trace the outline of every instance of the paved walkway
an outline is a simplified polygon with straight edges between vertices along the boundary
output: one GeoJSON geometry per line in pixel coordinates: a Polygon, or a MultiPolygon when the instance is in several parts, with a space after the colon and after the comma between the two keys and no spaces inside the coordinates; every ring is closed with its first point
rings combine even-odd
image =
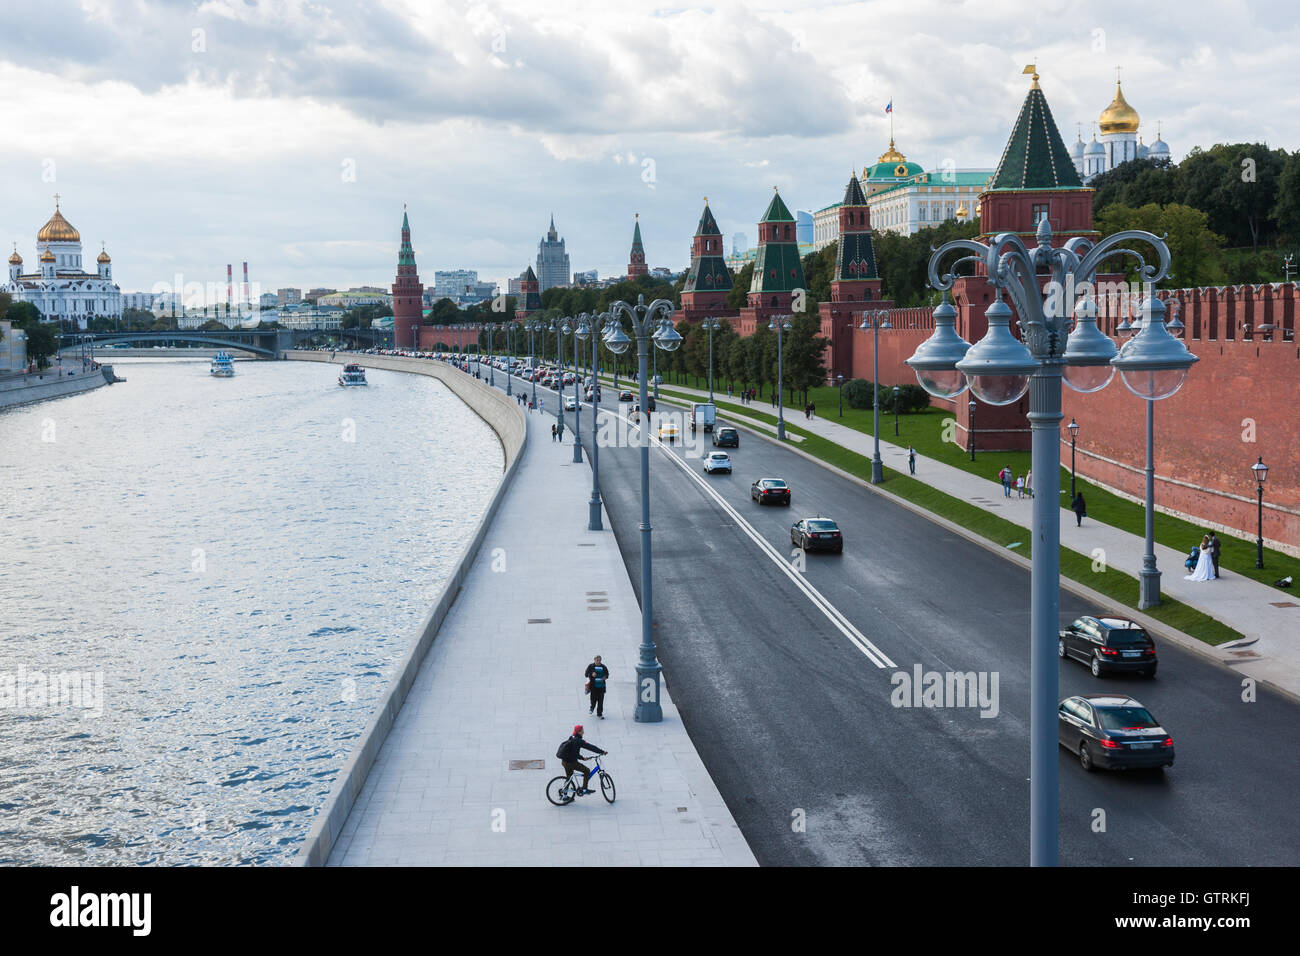
{"type": "Polygon", "coordinates": [[[549,430],[555,416],[530,413],[528,448],[478,557],[428,656],[329,859],[329,865],[755,865],[756,861],[697,754],[665,688],[662,724],[634,723],[634,668],[640,636],[640,609],[607,519],[604,532],[587,532],[591,467],[572,463],[572,443],[553,444],[549,430]],[[608,805],[598,793],[558,808],[546,801],[545,785],[560,770],[554,752],[576,723],[583,724],[591,741],[611,753],[604,764],[617,782],[617,801],[608,805]],[[603,721],[589,715],[582,691],[584,667],[599,653],[612,672],[603,721]],[[514,770],[516,761],[536,762],[514,770]]]}
{"type": "MultiPolygon", "coordinates": [[[[1250,644],[1241,646],[1227,645],[1214,649],[1214,655],[1247,676],[1269,681],[1300,696],[1300,598],[1224,569],[1219,581],[1194,583],[1184,579],[1186,553],[1157,544],[1155,549],[1162,592],[1239,630],[1250,644]]],[[[970,503],[1028,529],[1032,521],[1032,498],[1004,497],[999,483],[917,454],[916,478],[954,497],[970,503]]],[[[1076,527],[1073,512],[1061,509],[1061,544],[1086,556],[1101,548],[1109,566],[1137,578],[1146,544],[1140,536],[1085,518],[1082,527],[1076,527]]],[[[793,417],[787,408],[787,423],[817,434],[869,458],[873,455],[873,437],[827,418],[803,419],[801,409],[793,417]]],[[[881,439],[881,458],[887,467],[907,472],[907,449],[881,439]]],[[[762,422],[751,422],[729,412],[720,412],[720,416],[771,434],[775,427],[762,422]]],[[[708,398],[708,391],[665,383],[661,389],[708,398]]],[[[757,412],[773,413],[766,401],[755,402],[757,412]]],[[[738,404],[738,399],[729,399],[715,389],[715,399],[738,404]]]]}

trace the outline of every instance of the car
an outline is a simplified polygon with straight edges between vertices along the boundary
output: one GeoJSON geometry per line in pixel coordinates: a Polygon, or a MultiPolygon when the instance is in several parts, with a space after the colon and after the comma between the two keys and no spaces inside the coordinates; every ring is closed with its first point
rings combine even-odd
{"type": "Polygon", "coordinates": [[[671,444],[675,442],[675,440],[679,435],[679,428],[675,423],[669,422],[662,422],[659,427],[659,431],[658,436],[661,441],[666,441],[671,444]]]}
{"type": "Polygon", "coordinates": [[[760,478],[751,484],[751,499],[757,501],[760,505],[770,503],[779,503],[789,506],[791,502],[791,488],[784,480],[777,478],[760,478]]]}
{"type": "Polygon", "coordinates": [[[704,457],[704,472],[709,473],[721,471],[732,474],[732,463],[728,455],[724,452],[713,452],[704,457]]]}
{"type": "Polygon", "coordinates": [[[619,402],[624,403],[630,403],[635,400],[631,391],[625,390],[619,394],[619,402]]]}
{"type": "MultiPolygon", "coordinates": [[[[653,412],[656,411],[656,401],[653,396],[649,396],[647,400],[647,404],[649,411],[653,412]]],[[[634,404],[633,411],[640,411],[639,401],[637,404],[634,404]]]]}
{"type": "Polygon", "coordinates": [[[1149,768],[1161,769],[1174,766],[1175,752],[1173,739],[1148,710],[1136,700],[1125,695],[1096,694],[1068,697],[1058,707],[1058,744],[1077,755],[1083,770],[1149,768]]]}
{"type": "MultiPolygon", "coordinates": [[[[586,401],[591,402],[593,398],[593,389],[591,386],[587,386],[584,393],[586,401]]],[[[594,396],[596,404],[602,401],[601,394],[602,390],[599,386],[594,389],[594,396]]]]}
{"type": "Polygon", "coordinates": [[[739,442],[739,434],[736,428],[720,426],[713,431],[712,438],[712,444],[716,447],[733,447],[738,448],[739,442]]]}
{"type": "Polygon", "coordinates": [[[1084,616],[1077,619],[1067,628],[1059,631],[1058,653],[1061,658],[1072,658],[1088,665],[1094,677],[1116,672],[1136,672],[1146,677],[1155,677],[1158,660],[1155,645],[1148,633],[1139,625],[1126,619],[1084,616]]]}
{"type": "Polygon", "coordinates": [[[567,396],[564,401],[564,407],[565,411],[577,411],[577,400],[571,396],[567,396]]]}
{"type": "Polygon", "coordinates": [[[791,529],[791,544],[806,551],[817,550],[827,550],[842,554],[843,546],[843,539],[841,531],[833,520],[821,516],[802,519],[794,524],[791,529]]]}

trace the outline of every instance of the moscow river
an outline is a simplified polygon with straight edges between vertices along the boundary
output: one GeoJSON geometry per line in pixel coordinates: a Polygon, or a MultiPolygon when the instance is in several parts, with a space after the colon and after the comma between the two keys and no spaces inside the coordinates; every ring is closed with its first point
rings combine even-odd
{"type": "Polygon", "coordinates": [[[0,412],[0,627],[0,864],[283,864],[291,862],[336,776],[500,481],[505,457],[494,432],[442,384],[424,376],[369,370],[370,388],[339,388],[337,365],[239,361],[234,379],[210,378],[207,362],[144,359],[114,363],[124,382],[79,395],[0,412]]]}

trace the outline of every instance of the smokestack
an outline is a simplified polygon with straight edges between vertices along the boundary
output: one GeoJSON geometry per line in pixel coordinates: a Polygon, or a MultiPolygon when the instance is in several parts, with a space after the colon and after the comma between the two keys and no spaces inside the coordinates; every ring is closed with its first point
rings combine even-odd
{"type": "Polygon", "coordinates": [[[229,311],[233,298],[233,275],[232,264],[227,264],[227,311],[229,311]]]}
{"type": "Polygon", "coordinates": [[[249,302],[249,296],[248,263],[245,261],[242,263],[243,267],[243,302],[249,302]]]}

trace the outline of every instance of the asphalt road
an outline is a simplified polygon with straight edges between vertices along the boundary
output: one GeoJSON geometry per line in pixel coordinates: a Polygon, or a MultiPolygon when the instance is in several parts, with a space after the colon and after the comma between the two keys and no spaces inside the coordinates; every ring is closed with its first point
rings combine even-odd
{"type": "MultiPolygon", "coordinates": [[[[713,448],[705,435],[696,447],[651,448],[651,487],[656,640],[664,674],[692,739],[759,861],[765,865],[1019,865],[1028,862],[1029,572],[742,428],[734,475],[703,475],[700,458],[713,448]],[[998,714],[981,718],[979,708],[894,707],[891,675],[920,664],[925,671],[985,672],[998,678],[998,714]],[[816,514],[833,517],[844,532],[844,555],[809,554],[804,572],[790,572],[789,528],[795,519],[816,514]],[[794,488],[791,508],[760,506],[749,499],[749,483],[761,476],[784,477],[794,488]]],[[[1300,767],[1293,757],[1300,707],[1270,691],[1245,704],[1238,676],[1172,644],[1159,643],[1159,678],[1094,678],[1079,662],[1060,661],[1060,693],[1129,693],[1149,707],[1175,739],[1177,762],[1171,770],[1085,773],[1072,754],[1060,749],[1061,863],[1075,865],[1295,865],[1300,859],[1293,817],[1300,767]]],[[[638,450],[601,444],[601,483],[608,513],[636,589],[640,582],[638,450]]],[[[1102,610],[1062,591],[1061,623],[1102,610]]],[[[591,410],[584,405],[583,438],[590,456],[591,410]]],[[[536,452],[571,455],[571,449],[541,447],[536,452]]],[[[606,408],[614,408],[615,391],[605,388],[606,408]]]]}

